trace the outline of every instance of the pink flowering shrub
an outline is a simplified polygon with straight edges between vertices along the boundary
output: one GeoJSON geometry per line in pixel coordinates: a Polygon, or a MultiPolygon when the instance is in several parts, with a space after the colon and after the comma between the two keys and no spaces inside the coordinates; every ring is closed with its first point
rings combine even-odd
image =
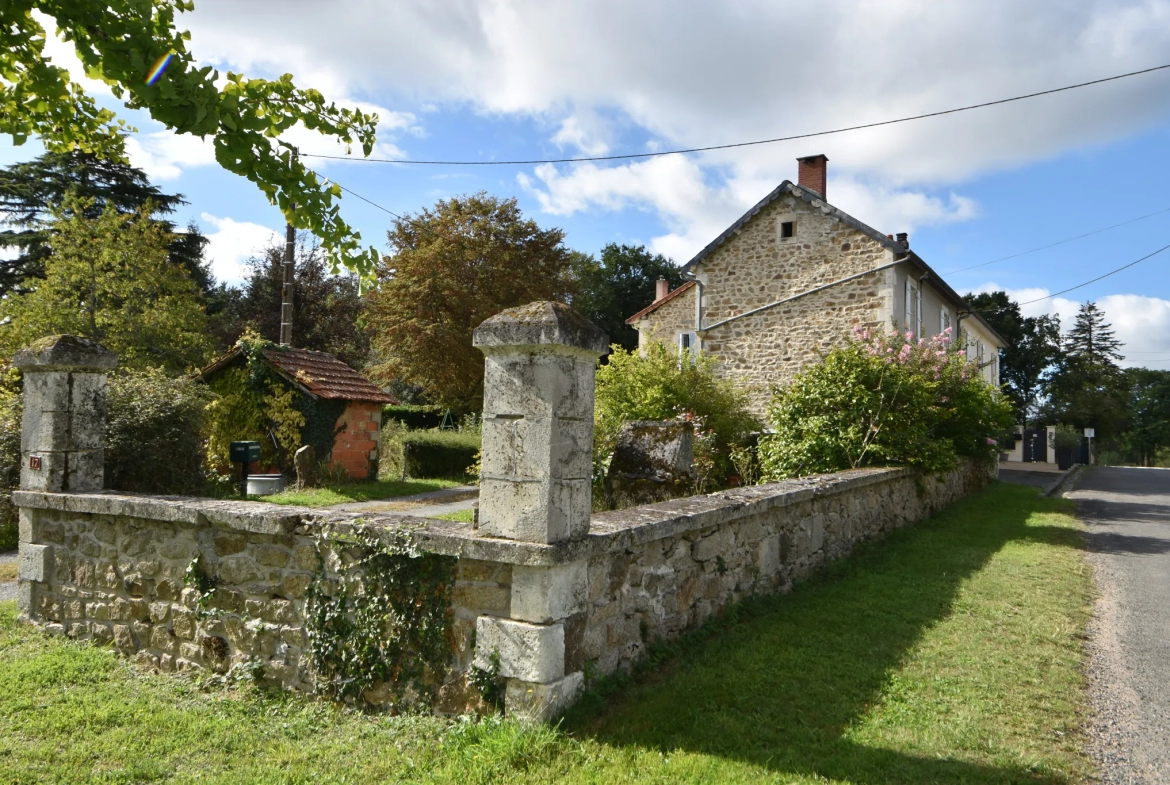
{"type": "Polygon", "coordinates": [[[1008,400],[984,381],[977,365],[951,343],[950,330],[928,339],[896,331],[882,332],[858,327],[847,346],[830,352],[821,362],[802,371],[789,386],[776,390],[768,411],[775,432],[761,439],[759,450],[763,479],[771,480],[865,466],[902,465],[940,472],[952,468],[959,455],[993,462],[997,455],[995,436],[1012,424],[1012,410],[1008,400]]]}

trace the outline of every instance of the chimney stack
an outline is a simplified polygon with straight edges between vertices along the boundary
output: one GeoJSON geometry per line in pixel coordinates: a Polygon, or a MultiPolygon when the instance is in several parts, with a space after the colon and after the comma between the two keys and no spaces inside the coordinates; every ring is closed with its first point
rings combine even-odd
{"type": "Polygon", "coordinates": [[[902,233],[897,233],[896,238],[897,242],[907,247],[907,249],[909,245],[908,240],[908,233],[904,232],[900,232],[902,233]]]}
{"type": "Polygon", "coordinates": [[[827,173],[827,163],[829,159],[822,154],[798,158],[798,183],[819,195],[822,199],[827,201],[826,193],[827,173]]]}
{"type": "Polygon", "coordinates": [[[669,282],[665,278],[661,277],[656,281],[656,290],[655,303],[666,297],[669,294],[670,288],[669,282]]]}

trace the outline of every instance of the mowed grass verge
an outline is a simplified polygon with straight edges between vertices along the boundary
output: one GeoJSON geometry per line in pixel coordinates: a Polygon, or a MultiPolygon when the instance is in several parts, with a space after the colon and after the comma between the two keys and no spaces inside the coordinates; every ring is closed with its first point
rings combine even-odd
{"type": "Polygon", "coordinates": [[[317,488],[309,488],[302,490],[291,489],[278,494],[260,497],[249,497],[250,499],[278,504],[311,507],[320,507],[351,502],[365,502],[420,494],[459,486],[461,482],[445,479],[410,479],[406,480],[379,480],[349,483],[317,488]]]}
{"type": "Polygon", "coordinates": [[[15,623],[12,603],[0,605],[0,781],[423,782],[653,782],[904,783],[1079,782],[1089,773],[1077,737],[1083,708],[1080,639],[1092,589],[1070,503],[1041,499],[1034,489],[997,484],[929,521],[895,533],[784,597],[756,599],[661,653],[658,665],[637,678],[609,685],[614,698],[592,693],[557,729],[523,728],[506,721],[461,722],[422,717],[367,716],[297,697],[275,696],[142,672],[103,649],[57,640],[15,623]]]}

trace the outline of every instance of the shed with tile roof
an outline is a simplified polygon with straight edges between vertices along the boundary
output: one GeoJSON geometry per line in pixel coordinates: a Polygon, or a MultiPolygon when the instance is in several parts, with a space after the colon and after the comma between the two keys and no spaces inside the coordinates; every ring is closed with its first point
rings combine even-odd
{"type": "MultiPolygon", "coordinates": [[[[329,454],[317,456],[334,468],[342,468],[351,479],[375,479],[380,445],[382,405],[398,402],[357,371],[329,353],[274,345],[261,348],[257,355],[271,371],[299,393],[315,401],[344,402],[344,407],[333,426],[334,437],[329,445],[329,454]]],[[[199,372],[197,379],[208,382],[219,374],[246,361],[244,350],[239,345],[199,372]]]]}

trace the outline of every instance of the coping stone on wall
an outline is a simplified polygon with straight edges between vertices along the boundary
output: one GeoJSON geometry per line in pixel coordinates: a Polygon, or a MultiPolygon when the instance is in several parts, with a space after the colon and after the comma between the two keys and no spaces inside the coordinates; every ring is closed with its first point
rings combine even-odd
{"type": "Polygon", "coordinates": [[[268,503],[104,492],[78,493],[13,492],[13,502],[19,507],[129,517],[218,527],[260,534],[310,534],[329,531],[342,533],[364,525],[408,534],[421,549],[438,554],[519,565],[550,566],[587,559],[593,555],[624,550],[656,540],[716,526],[754,514],[911,475],[908,469],[881,468],[851,470],[827,475],[735,489],[591,516],[590,531],[585,538],[553,544],[532,543],[485,536],[466,523],[392,514],[360,515],[268,503]]]}

